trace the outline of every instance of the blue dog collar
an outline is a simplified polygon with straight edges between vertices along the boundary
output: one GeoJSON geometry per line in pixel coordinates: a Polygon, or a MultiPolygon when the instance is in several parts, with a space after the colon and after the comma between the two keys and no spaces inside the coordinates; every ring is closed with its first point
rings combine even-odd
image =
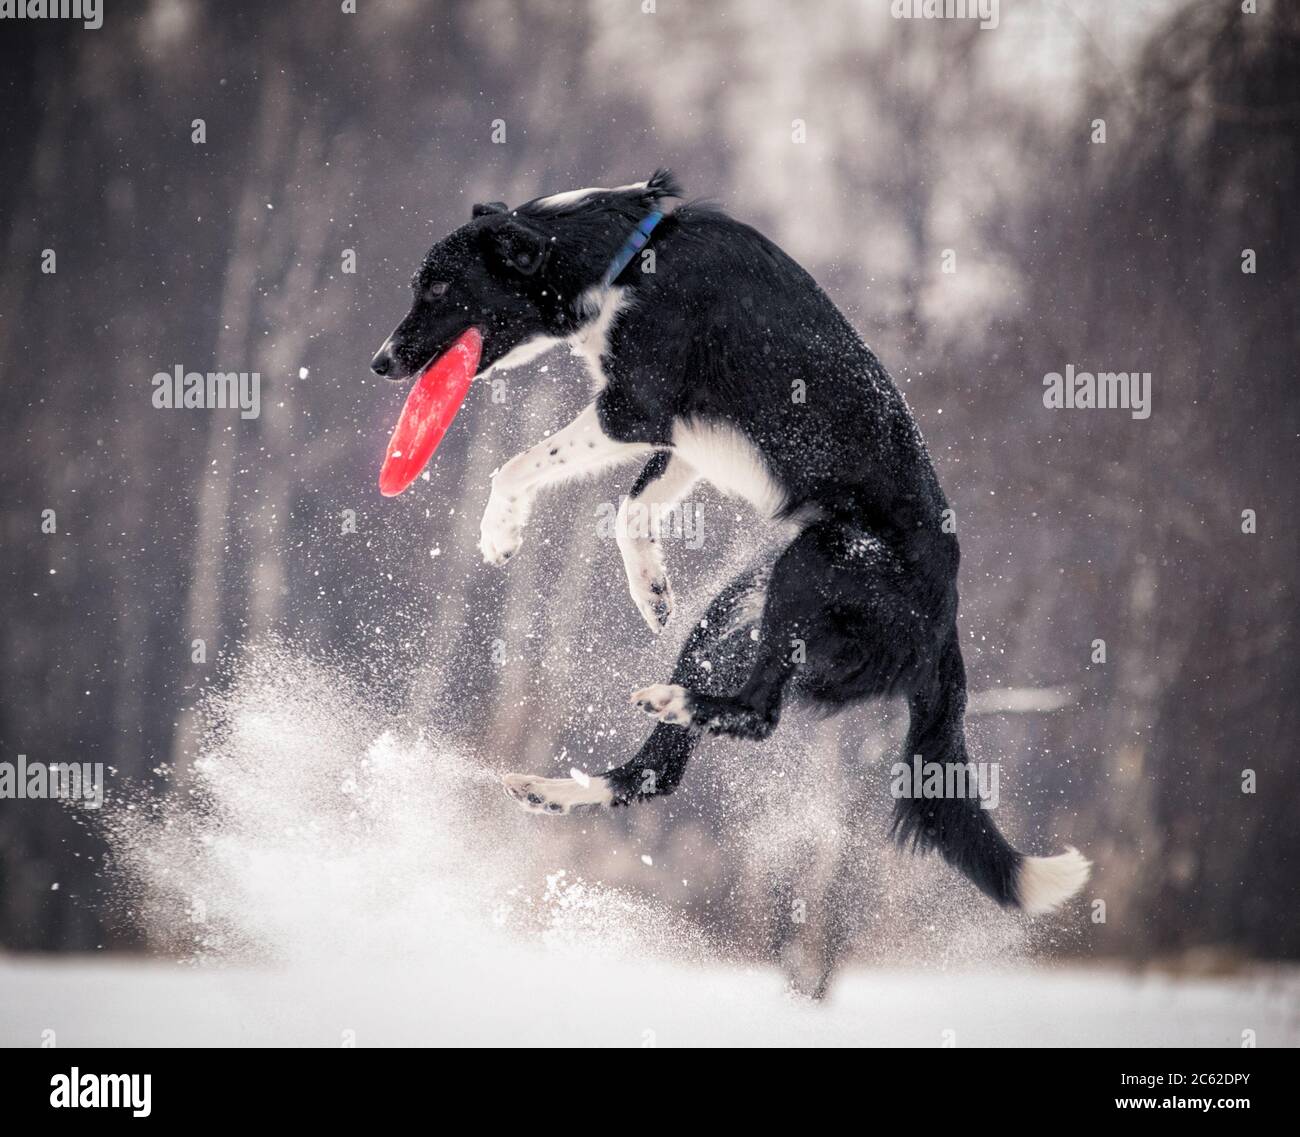
{"type": "Polygon", "coordinates": [[[602,279],[602,286],[608,288],[627,266],[631,260],[647,243],[651,233],[664,215],[661,211],[653,211],[645,216],[638,224],[608,267],[602,279]]]}

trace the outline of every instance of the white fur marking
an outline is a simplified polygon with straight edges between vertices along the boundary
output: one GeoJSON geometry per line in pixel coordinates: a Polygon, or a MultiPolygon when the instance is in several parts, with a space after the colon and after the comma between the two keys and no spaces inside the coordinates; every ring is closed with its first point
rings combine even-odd
{"type": "Polygon", "coordinates": [[[539,357],[552,348],[564,342],[560,339],[544,335],[538,335],[529,338],[518,344],[483,372],[484,377],[498,370],[504,371],[524,365],[539,357]]]}
{"type": "Polygon", "coordinates": [[[674,449],[703,477],[724,493],[747,500],[765,518],[773,518],[785,504],[786,495],[771,474],[757,448],[743,432],[728,423],[697,419],[677,420],[674,426],[672,440],[674,449]]]}
{"type": "Polygon", "coordinates": [[[535,207],[545,209],[557,209],[577,204],[589,196],[600,193],[627,192],[647,189],[648,182],[643,181],[615,187],[589,187],[562,192],[537,199],[529,204],[535,207]]]}
{"type": "Polygon", "coordinates": [[[1025,856],[1020,866],[1017,879],[1017,893],[1021,908],[1030,915],[1042,914],[1050,911],[1067,900],[1080,890],[1089,878],[1091,867],[1090,862],[1073,847],[1067,847],[1067,851],[1057,856],[1049,857],[1025,856]]]}
{"type": "Polygon", "coordinates": [[[658,634],[667,623],[673,611],[674,603],[660,542],[663,513],[681,500],[697,479],[697,474],[680,456],[672,455],[663,474],[647,485],[638,498],[623,498],[616,522],[616,540],[622,557],[631,595],[640,613],[652,632],[658,634]],[[633,509],[637,511],[635,525],[631,517],[633,509]]]}
{"type": "Polygon", "coordinates": [[[605,388],[608,382],[601,360],[608,351],[608,336],[614,321],[621,315],[627,301],[626,289],[593,287],[586,290],[578,300],[578,311],[590,317],[568,341],[572,352],[585,361],[592,383],[593,396],[605,388]]]}
{"type": "Polygon", "coordinates": [[[503,564],[514,554],[522,540],[522,531],[530,516],[534,497],[545,486],[593,474],[612,464],[650,452],[653,448],[647,444],[618,442],[602,432],[594,403],[588,405],[573,421],[546,439],[511,459],[493,475],[491,493],[480,525],[480,550],[488,563],[503,564]]]}

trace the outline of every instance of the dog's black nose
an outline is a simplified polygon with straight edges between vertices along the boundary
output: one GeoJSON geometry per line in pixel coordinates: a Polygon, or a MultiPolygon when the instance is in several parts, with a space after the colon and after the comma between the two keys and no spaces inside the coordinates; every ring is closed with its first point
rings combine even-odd
{"type": "Polygon", "coordinates": [[[393,370],[394,362],[392,355],[385,346],[373,358],[370,366],[373,372],[382,377],[387,376],[393,370]]]}

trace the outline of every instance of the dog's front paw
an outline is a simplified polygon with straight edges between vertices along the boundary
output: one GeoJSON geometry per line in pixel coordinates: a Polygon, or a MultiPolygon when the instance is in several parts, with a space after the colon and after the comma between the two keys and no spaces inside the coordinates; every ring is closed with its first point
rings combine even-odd
{"type": "Polygon", "coordinates": [[[485,563],[502,566],[515,555],[522,542],[524,528],[527,522],[527,510],[518,501],[514,502],[493,490],[481,521],[479,547],[485,563]]]}
{"type": "Polygon", "coordinates": [[[630,594],[640,614],[653,633],[658,634],[668,622],[673,610],[673,597],[661,551],[657,543],[649,539],[631,536],[626,529],[627,521],[620,514],[619,546],[622,557],[630,594]]]}
{"type": "Polygon", "coordinates": [[[668,622],[673,612],[674,604],[672,589],[666,574],[660,567],[657,573],[652,570],[641,571],[633,578],[629,577],[629,586],[632,597],[640,613],[652,632],[658,634],[668,622]]]}
{"type": "Polygon", "coordinates": [[[613,798],[606,779],[601,776],[586,776],[575,770],[569,778],[546,778],[528,775],[510,774],[503,776],[502,781],[504,792],[528,812],[565,814],[578,805],[611,805],[613,798]]]}
{"type": "Polygon", "coordinates": [[[691,707],[690,693],[682,686],[671,684],[656,684],[634,691],[630,697],[630,701],[648,714],[666,723],[683,726],[690,726],[693,718],[691,707]]]}

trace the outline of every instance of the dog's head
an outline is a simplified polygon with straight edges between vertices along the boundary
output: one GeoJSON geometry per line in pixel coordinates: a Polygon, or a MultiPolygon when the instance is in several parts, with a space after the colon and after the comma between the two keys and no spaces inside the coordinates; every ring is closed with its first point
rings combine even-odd
{"type": "Polygon", "coordinates": [[[409,311],[375,355],[370,366],[376,374],[396,381],[410,377],[444,352],[468,327],[477,327],[484,341],[478,370],[485,370],[525,341],[537,336],[565,334],[573,303],[585,288],[596,283],[632,227],[663,198],[680,196],[670,172],[661,170],[646,182],[610,190],[587,190],[536,199],[511,211],[503,202],[474,205],[471,221],[431,247],[412,280],[413,302],[409,311]]]}

